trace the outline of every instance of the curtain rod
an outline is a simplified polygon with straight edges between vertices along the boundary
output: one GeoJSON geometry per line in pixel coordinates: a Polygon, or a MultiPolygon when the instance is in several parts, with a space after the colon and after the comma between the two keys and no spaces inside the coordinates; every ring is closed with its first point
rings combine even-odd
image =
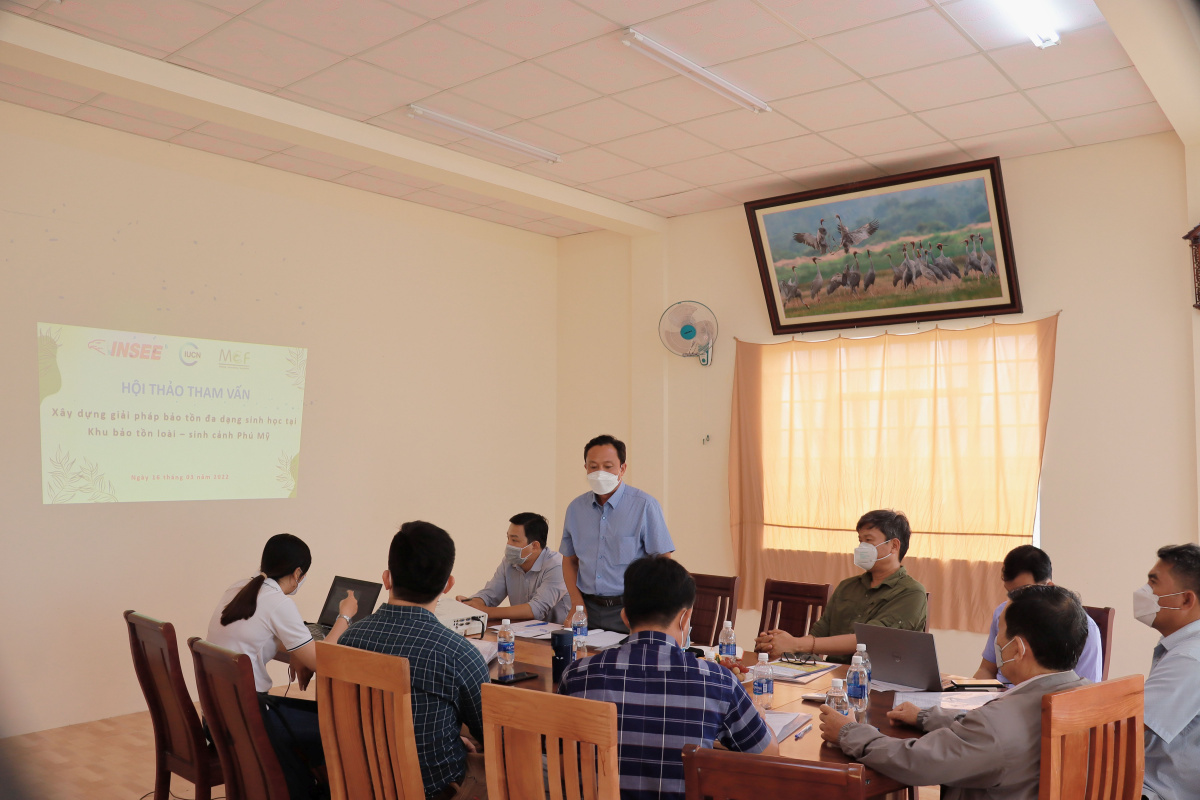
{"type": "MultiPolygon", "coordinates": [[[[842,339],[861,341],[890,335],[901,336],[907,336],[927,333],[931,331],[943,330],[949,332],[964,332],[990,326],[1014,326],[1042,321],[1062,314],[1064,310],[1060,309],[1051,314],[1037,319],[1025,320],[1014,322],[1000,322],[994,317],[988,322],[966,328],[943,328],[939,323],[935,323],[934,327],[924,331],[918,330],[907,333],[891,334],[886,328],[883,333],[860,337],[850,336],[840,333],[836,336],[823,339],[806,340],[797,338],[797,334],[793,334],[789,340],[776,340],[769,342],[754,342],[742,339],[736,336],[733,337],[735,342],[764,345],[784,344],[789,342],[820,343],[842,339]]],[[[857,331],[857,326],[852,329],[857,331]]],[[[919,329],[920,323],[916,323],[919,329]]]]}

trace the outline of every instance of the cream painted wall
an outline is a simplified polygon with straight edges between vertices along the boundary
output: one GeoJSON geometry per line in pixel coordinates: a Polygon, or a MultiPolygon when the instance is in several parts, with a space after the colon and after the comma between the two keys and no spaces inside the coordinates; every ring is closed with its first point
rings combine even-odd
{"type": "MultiPolygon", "coordinates": [[[[449,529],[460,547],[456,574],[461,589],[481,586],[499,561],[507,516],[525,508],[551,509],[555,504],[557,244],[550,238],[0,103],[0,330],[7,345],[0,352],[0,454],[0,607],[8,611],[7,643],[0,651],[0,737],[144,709],[133,673],[121,612],[131,607],[174,622],[181,639],[204,634],[216,600],[231,581],[254,574],[266,536],[285,530],[301,535],[315,551],[311,576],[296,601],[309,620],[316,615],[334,573],[371,578],[384,570],[389,537],[404,519],[426,518],[449,529]],[[303,435],[304,469],[297,500],[52,506],[41,505],[34,337],[37,321],[309,347],[303,435]]],[[[615,409],[606,424],[621,429],[629,414],[627,382],[622,392],[588,401],[615,409]]]]}

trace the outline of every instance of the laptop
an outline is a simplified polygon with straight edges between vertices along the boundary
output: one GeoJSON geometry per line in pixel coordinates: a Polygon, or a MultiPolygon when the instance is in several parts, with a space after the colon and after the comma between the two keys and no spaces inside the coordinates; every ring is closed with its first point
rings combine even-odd
{"type": "Polygon", "coordinates": [[[873,689],[879,683],[890,685],[877,687],[882,690],[894,688],[906,691],[924,691],[939,692],[944,689],[938,665],[933,634],[929,633],[855,623],[855,635],[858,643],[866,645],[871,664],[872,682],[873,689]]]}
{"type": "Polygon", "coordinates": [[[340,602],[345,598],[348,591],[353,591],[358,603],[358,609],[353,618],[354,623],[372,613],[382,587],[380,583],[335,576],[317,622],[313,623],[305,622],[315,641],[321,641],[326,637],[338,616],[340,602]]]}

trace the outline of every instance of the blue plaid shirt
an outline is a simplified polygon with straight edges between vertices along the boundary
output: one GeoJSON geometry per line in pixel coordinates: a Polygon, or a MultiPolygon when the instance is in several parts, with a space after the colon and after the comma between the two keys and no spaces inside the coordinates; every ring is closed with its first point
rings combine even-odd
{"type": "Polygon", "coordinates": [[[622,800],[684,800],[685,790],[681,751],[685,744],[694,743],[709,748],[716,739],[733,751],[760,753],[771,741],[770,731],[737,679],[721,665],[699,659],[678,647],[673,639],[658,631],[644,631],[631,635],[623,645],[570,664],[563,672],[559,693],[616,704],[618,711],[618,757],[622,800]]]}
{"type": "Polygon", "coordinates": [[[412,689],[412,708],[417,751],[427,798],[435,796],[451,783],[462,778],[466,769],[466,750],[460,739],[460,728],[464,723],[475,739],[482,740],[481,685],[490,681],[488,668],[478,650],[460,634],[450,630],[425,608],[384,604],[374,613],[351,625],[339,638],[339,644],[375,652],[404,657],[409,660],[412,689]]]}

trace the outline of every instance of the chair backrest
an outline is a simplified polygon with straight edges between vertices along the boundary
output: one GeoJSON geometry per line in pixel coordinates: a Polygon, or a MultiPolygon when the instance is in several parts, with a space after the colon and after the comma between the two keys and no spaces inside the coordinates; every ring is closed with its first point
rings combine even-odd
{"type": "Polygon", "coordinates": [[[214,769],[201,723],[186,686],[179,658],[176,635],[173,625],[127,609],[124,613],[135,670],[149,710],[156,743],[156,750],[164,754],[168,769],[198,784],[217,785],[223,781],[219,767],[214,769]]]}
{"type": "Polygon", "coordinates": [[[617,711],[615,704],[490,684],[482,686],[482,697],[487,784],[489,800],[521,800],[544,797],[542,754],[546,755],[546,772],[551,800],[619,800],[617,711]]]}
{"type": "Polygon", "coordinates": [[[1084,606],[1084,610],[1096,624],[1099,630],[1102,655],[1102,680],[1107,681],[1109,676],[1112,636],[1115,619],[1115,609],[1110,607],[1094,607],[1084,606]]]}
{"type": "Polygon", "coordinates": [[[930,616],[929,612],[931,599],[931,593],[926,591],[927,605],[927,612],[923,632],[929,632],[930,624],[930,616]]]}
{"type": "Polygon", "coordinates": [[[831,584],[813,584],[767,579],[765,583],[759,632],[774,629],[782,629],[797,637],[807,635],[810,627],[820,618],[829,600],[831,589],[831,584]]]}
{"type": "Polygon", "coordinates": [[[697,645],[715,646],[721,629],[726,620],[733,621],[736,615],[736,601],[739,578],[735,576],[722,576],[691,573],[696,585],[696,596],[692,617],[692,642],[697,645]]]}
{"type": "Polygon", "coordinates": [[[758,800],[762,798],[798,797],[807,800],[865,799],[864,767],[860,764],[794,760],[787,758],[720,751],[689,744],[683,747],[686,800],[758,800]]]}
{"type": "Polygon", "coordinates": [[[322,642],[317,643],[317,690],[320,731],[333,800],[424,800],[425,795],[416,746],[411,700],[410,662],[405,658],[322,642]]]}
{"type": "Polygon", "coordinates": [[[1143,691],[1144,679],[1140,674],[1044,696],[1042,701],[1041,753],[1039,800],[1137,800],[1141,797],[1144,765],[1143,691]]]}
{"type": "Polygon", "coordinates": [[[287,783],[263,721],[261,702],[257,694],[250,657],[212,644],[194,636],[188,642],[193,658],[201,707],[218,753],[225,778],[227,800],[290,800],[287,783]]]}

